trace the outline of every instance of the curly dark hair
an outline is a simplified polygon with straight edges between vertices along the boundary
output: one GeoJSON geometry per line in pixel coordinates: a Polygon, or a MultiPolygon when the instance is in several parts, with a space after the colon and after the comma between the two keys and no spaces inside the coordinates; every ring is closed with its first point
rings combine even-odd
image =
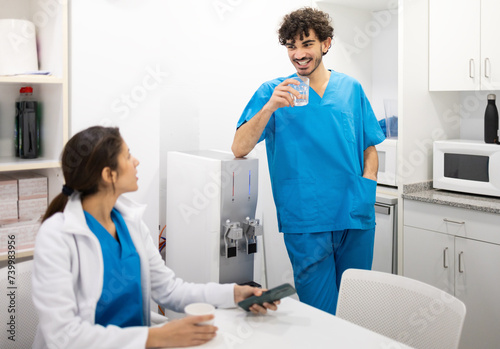
{"type": "Polygon", "coordinates": [[[300,40],[303,40],[304,36],[308,36],[311,29],[313,30],[320,41],[325,41],[328,37],[333,38],[334,27],[331,24],[331,17],[326,13],[320,10],[308,7],[305,7],[294,11],[289,14],[285,15],[278,31],[280,45],[286,45],[287,41],[295,42],[295,37],[300,34],[300,40]]]}

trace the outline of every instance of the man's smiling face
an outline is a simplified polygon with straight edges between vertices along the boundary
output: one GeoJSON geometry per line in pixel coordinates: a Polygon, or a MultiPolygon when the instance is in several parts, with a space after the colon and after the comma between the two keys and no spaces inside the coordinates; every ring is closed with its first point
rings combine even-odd
{"type": "Polygon", "coordinates": [[[296,69],[298,75],[307,76],[312,74],[322,62],[323,52],[327,51],[329,47],[328,39],[323,42],[320,42],[315,33],[311,28],[308,36],[304,36],[301,40],[299,33],[294,40],[287,40],[285,45],[288,51],[288,55],[290,60],[296,69]]]}

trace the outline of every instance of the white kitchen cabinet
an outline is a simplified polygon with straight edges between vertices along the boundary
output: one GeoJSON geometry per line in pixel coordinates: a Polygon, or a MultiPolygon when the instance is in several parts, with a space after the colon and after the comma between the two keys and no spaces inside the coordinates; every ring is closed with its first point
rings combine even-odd
{"type": "Polygon", "coordinates": [[[484,67],[481,78],[481,90],[500,90],[500,47],[499,43],[500,23],[499,19],[500,13],[500,2],[497,0],[481,0],[481,51],[482,67],[484,67]]]}
{"type": "Polygon", "coordinates": [[[455,258],[460,258],[455,270],[455,296],[463,301],[468,309],[460,348],[493,348],[498,347],[500,340],[500,334],[497,327],[500,322],[500,304],[498,300],[498,290],[500,290],[500,279],[498,273],[500,266],[500,245],[456,237],[455,242],[455,258]]]}
{"type": "Polygon", "coordinates": [[[499,279],[495,276],[500,268],[500,246],[497,239],[488,239],[488,236],[499,235],[500,216],[492,214],[434,204],[405,200],[404,215],[404,275],[430,284],[454,295],[465,303],[467,311],[460,348],[495,348],[500,342],[500,334],[498,330],[500,319],[500,303],[497,296],[500,285],[499,279]]]}
{"type": "Polygon", "coordinates": [[[497,18],[497,14],[500,14],[500,3],[495,0],[429,0],[429,91],[436,91],[500,90],[500,48],[498,44],[498,34],[500,30],[500,22],[497,18]]]}
{"type": "Polygon", "coordinates": [[[441,289],[451,294],[454,294],[454,257],[453,253],[454,241],[454,237],[448,235],[414,227],[404,226],[404,275],[421,281],[441,289]]]}

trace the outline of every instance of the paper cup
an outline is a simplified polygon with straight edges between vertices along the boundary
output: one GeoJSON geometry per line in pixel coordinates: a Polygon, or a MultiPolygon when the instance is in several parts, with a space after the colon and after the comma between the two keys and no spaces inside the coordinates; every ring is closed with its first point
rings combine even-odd
{"type": "MultiPolygon", "coordinates": [[[[185,307],[184,312],[189,316],[214,315],[215,315],[215,308],[213,305],[206,303],[192,303],[185,307]]],[[[214,325],[214,319],[211,320],[198,323],[198,325],[214,325]]]]}

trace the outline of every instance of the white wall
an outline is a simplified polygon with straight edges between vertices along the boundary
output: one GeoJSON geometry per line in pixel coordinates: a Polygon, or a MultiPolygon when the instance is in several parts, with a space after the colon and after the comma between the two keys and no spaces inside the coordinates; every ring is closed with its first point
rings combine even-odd
{"type": "Polygon", "coordinates": [[[432,179],[432,144],[435,139],[458,138],[460,126],[460,117],[453,113],[452,106],[458,103],[458,94],[453,92],[428,92],[428,0],[400,1],[399,28],[399,99],[399,136],[398,145],[402,150],[399,163],[400,184],[418,183],[432,179]]]}
{"type": "Polygon", "coordinates": [[[367,10],[344,6],[323,2],[317,2],[318,8],[328,13],[332,19],[334,30],[334,36],[332,47],[329,52],[324,58],[324,63],[327,68],[346,74],[355,78],[360,82],[367,96],[371,101],[372,91],[372,39],[367,33],[366,24],[370,22],[371,16],[371,12],[367,10]]]}
{"type": "Polygon", "coordinates": [[[457,110],[458,110],[461,118],[460,139],[478,140],[484,140],[484,114],[487,104],[487,96],[490,92],[496,94],[496,105],[498,110],[500,107],[500,91],[475,91],[473,92],[464,92],[460,93],[460,103],[452,107],[457,110]]]}
{"type": "Polygon", "coordinates": [[[158,230],[159,214],[158,196],[159,190],[159,140],[160,96],[167,78],[165,64],[161,59],[161,52],[167,48],[159,44],[157,33],[163,25],[162,13],[167,11],[165,2],[160,0],[125,1],[75,0],[70,3],[70,105],[71,135],[89,126],[98,124],[119,126],[122,134],[132,153],[140,162],[138,169],[139,191],[130,195],[137,201],[149,204],[144,217],[156,242],[158,230]]]}
{"type": "Polygon", "coordinates": [[[384,100],[397,100],[398,95],[398,20],[397,9],[386,9],[372,13],[371,23],[373,35],[372,33],[372,92],[370,101],[375,114],[379,120],[385,117],[384,100]]]}
{"type": "Polygon", "coordinates": [[[397,67],[398,57],[398,30],[397,9],[390,7],[390,2],[375,11],[365,6],[359,7],[349,7],[322,1],[316,2],[320,9],[330,14],[333,20],[334,28],[334,43],[332,49],[325,58],[326,67],[345,73],[354,77],[360,81],[370,101],[375,114],[379,120],[385,117],[384,100],[388,99],[397,100],[398,92],[398,71],[397,67]]]}

